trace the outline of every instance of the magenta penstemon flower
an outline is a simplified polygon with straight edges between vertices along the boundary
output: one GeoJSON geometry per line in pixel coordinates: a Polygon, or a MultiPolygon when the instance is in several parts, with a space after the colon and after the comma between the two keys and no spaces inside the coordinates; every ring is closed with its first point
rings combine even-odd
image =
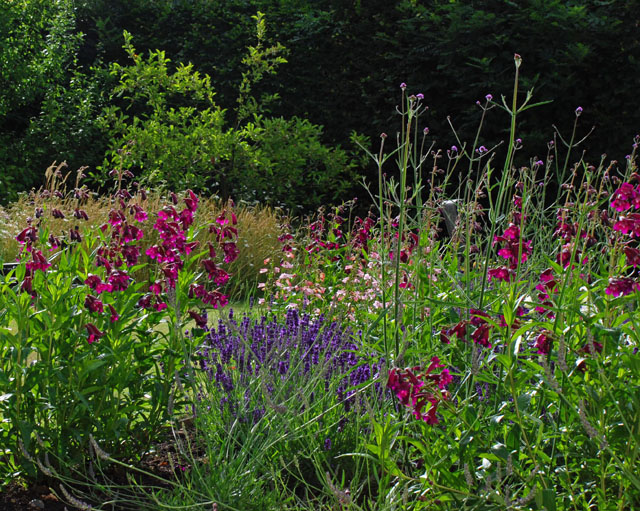
{"type": "Polygon", "coordinates": [[[110,320],[112,323],[117,321],[119,318],[119,316],[115,308],[110,304],[108,304],[109,309],[110,313],[110,320]]]}
{"type": "Polygon", "coordinates": [[[192,310],[189,310],[188,313],[195,322],[198,327],[198,328],[205,329],[207,326],[207,319],[206,315],[200,314],[192,310]]]}
{"type": "Polygon", "coordinates": [[[115,270],[110,273],[108,280],[112,287],[112,291],[122,291],[126,290],[130,282],[130,278],[128,274],[123,271],[115,270]]]}
{"type": "Polygon", "coordinates": [[[614,296],[614,297],[623,296],[633,293],[635,291],[640,291],[640,284],[635,282],[633,279],[626,277],[620,278],[613,278],[609,280],[609,284],[605,290],[606,294],[614,296]]]}
{"type": "Polygon", "coordinates": [[[513,279],[514,275],[513,271],[508,268],[504,267],[498,267],[500,268],[488,269],[488,279],[490,283],[494,279],[501,281],[509,282],[513,279]]]}
{"type": "Polygon", "coordinates": [[[545,355],[549,354],[551,349],[552,341],[550,333],[548,331],[544,331],[537,336],[535,342],[535,346],[537,354],[545,355]]]}
{"type": "Polygon", "coordinates": [[[640,185],[634,187],[631,183],[625,182],[620,185],[620,186],[612,195],[613,200],[611,202],[610,206],[615,210],[619,212],[627,211],[633,207],[636,209],[640,209],[640,185]]]}
{"type": "Polygon", "coordinates": [[[622,233],[626,235],[628,234],[635,237],[640,237],[640,213],[632,213],[622,218],[614,224],[613,229],[622,233]]]}
{"type": "Polygon", "coordinates": [[[26,264],[26,268],[28,272],[33,272],[38,270],[45,271],[52,265],[44,256],[40,250],[32,250],[31,253],[32,257],[32,261],[26,264]]]}
{"type": "Polygon", "coordinates": [[[87,340],[89,344],[93,344],[92,343],[97,341],[102,338],[105,334],[101,331],[94,325],[90,323],[89,323],[84,326],[87,330],[89,335],[87,340]]]}
{"type": "Polygon", "coordinates": [[[112,292],[113,288],[111,284],[104,283],[98,275],[89,274],[85,280],[85,284],[89,286],[91,289],[95,290],[97,294],[101,294],[103,292],[112,292]]]}
{"type": "Polygon", "coordinates": [[[444,399],[448,399],[448,393],[446,387],[452,382],[452,377],[448,369],[444,368],[437,356],[433,357],[427,369],[423,371],[421,367],[408,368],[403,370],[395,368],[389,371],[387,387],[394,392],[402,404],[412,409],[412,413],[417,419],[422,420],[429,424],[437,424],[439,420],[436,414],[439,403],[444,399]],[[438,369],[443,369],[438,373],[434,372],[438,369]],[[422,410],[428,406],[426,413],[422,410]]]}
{"type": "Polygon", "coordinates": [[[73,216],[77,219],[81,219],[87,221],[89,218],[87,213],[83,210],[76,208],[74,210],[73,216]]]}
{"type": "Polygon", "coordinates": [[[518,225],[511,223],[507,228],[502,235],[494,237],[493,245],[499,242],[504,245],[498,252],[499,255],[508,260],[511,269],[516,269],[520,263],[526,262],[532,253],[531,241],[522,241],[521,236],[520,229],[518,225]]]}
{"type": "Polygon", "coordinates": [[[103,302],[96,297],[92,295],[87,295],[85,299],[84,305],[90,312],[95,313],[95,312],[102,313],[103,311],[103,302]]]}
{"type": "Polygon", "coordinates": [[[623,249],[626,259],[627,265],[635,267],[640,266],[640,250],[626,245],[623,249]]]}

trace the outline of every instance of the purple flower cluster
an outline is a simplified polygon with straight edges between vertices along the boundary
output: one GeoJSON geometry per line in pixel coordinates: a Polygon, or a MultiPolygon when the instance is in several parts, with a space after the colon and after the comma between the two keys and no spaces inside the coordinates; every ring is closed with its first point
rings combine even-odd
{"type": "MultiPolygon", "coordinates": [[[[637,247],[637,238],[640,238],[640,213],[629,210],[640,210],[640,185],[633,186],[631,182],[624,182],[613,194],[610,205],[615,211],[623,213],[613,225],[613,230],[621,233],[624,238],[623,247],[627,265],[636,268],[640,265],[640,251],[637,247]]],[[[640,291],[640,282],[636,279],[629,276],[611,278],[605,292],[615,297],[631,294],[635,291],[640,291]]],[[[631,180],[640,180],[640,176],[633,174],[631,180]]]]}
{"type": "Polygon", "coordinates": [[[283,402],[299,391],[301,385],[319,385],[313,392],[333,392],[347,414],[355,404],[355,389],[377,377],[380,363],[372,363],[361,351],[361,344],[350,330],[341,328],[336,322],[329,323],[323,316],[313,319],[307,314],[301,314],[295,309],[289,309],[283,319],[263,317],[253,320],[246,314],[238,323],[231,310],[228,321],[220,320],[217,327],[209,329],[205,342],[198,350],[201,367],[222,394],[220,404],[222,413],[241,420],[256,421],[264,415],[266,406],[274,406],[274,402],[283,402]],[[262,393],[247,394],[251,381],[259,377],[264,383],[262,393]]]}

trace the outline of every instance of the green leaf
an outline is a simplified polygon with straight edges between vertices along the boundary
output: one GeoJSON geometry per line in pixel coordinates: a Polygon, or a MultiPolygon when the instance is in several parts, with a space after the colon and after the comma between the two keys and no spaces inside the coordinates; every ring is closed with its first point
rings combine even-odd
{"type": "Polygon", "coordinates": [[[548,511],[556,511],[556,494],[555,489],[551,488],[546,489],[542,490],[542,501],[544,508],[548,511]]]}

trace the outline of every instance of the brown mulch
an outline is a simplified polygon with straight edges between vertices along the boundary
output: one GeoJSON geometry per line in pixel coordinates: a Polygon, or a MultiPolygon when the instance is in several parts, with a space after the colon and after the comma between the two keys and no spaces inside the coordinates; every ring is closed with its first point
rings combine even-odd
{"type": "Polygon", "coordinates": [[[35,485],[26,487],[17,482],[12,482],[0,492],[0,509],[3,511],[27,511],[31,510],[60,511],[64,511],[65,505],[54,496],[48,487],[43,485],[35,485]]]}

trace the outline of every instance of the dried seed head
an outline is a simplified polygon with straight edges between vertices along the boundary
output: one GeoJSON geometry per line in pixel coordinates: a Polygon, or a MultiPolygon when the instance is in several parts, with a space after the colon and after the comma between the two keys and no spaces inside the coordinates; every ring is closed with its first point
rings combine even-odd
{"type": "Polygon", "coordinates": [[[98,444],[93,435],[90,435],[90,443],[95,453],[98,458],[104,460],[108,460],[111,458],[109,454],[104,451],[98,444]]]}
{"type": "Polygon", "coordinates": [[[43,464],[41,462],[39,459],[36,459],[36,463],[41,472],[48,477],[53,477],[53,472],[47,467],[43,464]]]}
{"type": "Polygon", "coordinates": [[[19,448],[20,448],[22,454],[25,458],[26,459],[31,462],[35,462],[33,458],[26,449],[25,445],[21,439],[18,439],[19,448]]]}
{"type": "Polygon", "coordinates": [[[475,482],[475,481],[470,471],[469,467],[467,463],[465,463],[464,466],[464,470],[465,480],[469,488],[472,488],[475,482]]]}
{"type": "Polygon", "coordinates": [[[88,511],[92,510],[92,506],[78,499],[70,494],[62,484],[60,484],[60,488],[63,495],[68,502],[75,507],[83,511],[88,511]]]}

